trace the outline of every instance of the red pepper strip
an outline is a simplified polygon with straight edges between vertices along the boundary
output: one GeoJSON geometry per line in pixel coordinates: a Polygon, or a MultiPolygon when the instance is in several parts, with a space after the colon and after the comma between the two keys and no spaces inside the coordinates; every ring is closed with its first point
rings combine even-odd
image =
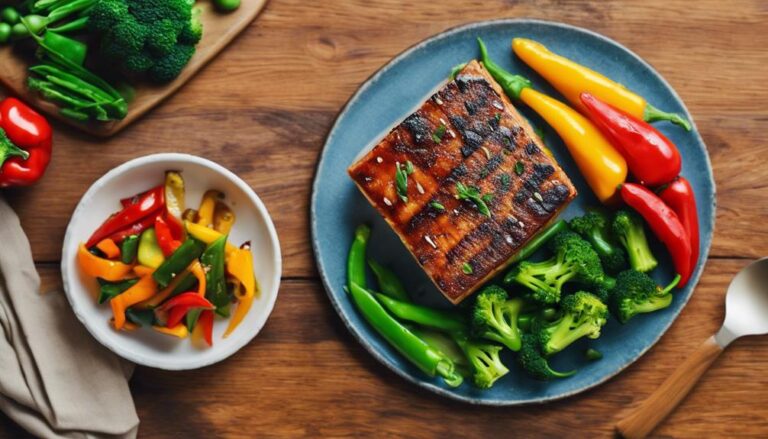
{"type": "Polygon", "coordinates": [[[212,310],[206,310],[201,313],[198,319],[197,325],[201,327],[205,341],[211,347],[213,343],[213,327],[214,315],[212,310]]]}
{"type": "Polygon", "coordinates": [[[601,101],[587,92],[580,94],[580,99],[585,107],[588,116],[625,159],[632,175],[644,185],[655,187],[671,182],[680,172],[682,163],[680,153],[674,144],[658,130],[646,122],[628,113],[601,101]]]}
{"type": "Polygon", "coordinates": [[[181,245],[180,241],[174,239],[171,233],[169,226],[163,218],[163,215],[156,215],[154,226],[158,244],[165,257],[169,257],[181,245]]]}
{"type": "Polygon", "coordinates": [[[681,276],[679,287],[684,286],[689,279],[692,271],[691,260],[691,243],[687,232],[675,212],[669,207],[655,194],[643,186],[632,183],[626,183],[620,186],[620,193],[623,200],[643,217],[654,233],[665,245],[671,255],[676,272],[681,276]]]}
{"type": "Polygon", "coordinates": [[[692,188],[688,180],[681,176],[675,180],[662,188],[659,192],[660,197],[678,216],[688,234],[691,245],[691,270],[695,269],[698,262],[700,250],[700,243],[698,217],[695,196],[692,188]]]}
{"type": "Polygon", "coordinates": [[[126,228],[116,232],[112,234],[109,238],[113,240],[116,244],[120,244],[123,240],[129,236],[134,235],[139,235],[145,230],[149,228],[154,226],[156,215],[151,215],[126,228]]]}
{"type": "Polygon", "coordinates": [[[198,308],[209,309],[209,310],[214,308],[213,304],[204,298],[200,296],[195,292],[185,292],[169,300],[158,309],[161,313],[167,311],[168,315],[166,323],[166,327],[173,327],[179,324],[186,314],[192,309],[198,308]]]}
{"type": "Polygon", "coordinates": [[[170,230],[170,232],[174,240],[182,241],[184,237],[184,227],[180,220],[171,214],[166,210],[163,215],[163,218],[167,224],[170,230]]]}
{"type": "Polygon", "coordinates": [[[13,98],[7,98],[0,103],[0,187],[21,186],[31,185],[41,178],[50,162],[52,146],[52,130],[46,119],[17,99],[13,98]]]}
{"type": "Polygon", "coordinates": [[[106,238],[116,232],[133,225],[154,212],[164,205],[164,186],[162,184],[143,195],[139,201],[135,204],[130,205],[110,217],[95,231],[86,244],[89,249],[102,239],[106,238]]]}

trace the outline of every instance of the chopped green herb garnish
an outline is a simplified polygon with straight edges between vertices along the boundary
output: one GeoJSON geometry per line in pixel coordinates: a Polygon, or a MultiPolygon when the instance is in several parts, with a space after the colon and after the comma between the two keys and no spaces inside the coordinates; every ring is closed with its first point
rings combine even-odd
{"type": "Polygon", "coordinates": [[[488,194],[483,195],[481,198],[485,203],[489,203],[491,202],[493,198],[493,194],[488,193],[488,194]]]}
{"type": "Polygon", "coordinates": [[[496,121],[498,122],[500,121],[502,116],[501,113],[497,113],[495,116],[496,121]]]}
{"type": "Polygon", "coordinates": [[[444,211],[445,209],[444,205],[436,201],[432,201],[431,203],[430,201],[430,206],[435,209],[439,211],[444,211]]]}
{"type": "Polygon", "coordinates": [[[500,175],[499,178],[502,190],[506,191],[507,190],[508,190],[511,184],[511,176],[505,173],[500,175]]]}
{"type": "Polygon", "coordinates": [[[414,166],[412,162],[411,161],[407,161],[405,166],[405,170],[408,175],[409,175],[413,174],[414,170],[414,166]]]}
{"type": "Polygon", "coordinates": [[[397,168],[395,174],[395,180],[397,193],[399,197],[404,203],[408,202],[407,190],[408,180],[408,174],[405,168],[399,163],[396,164],[397,168]]]}
{"type": "Polygon", "coordinates": [[[462,63],[455,66],[451,69],[450,76],[449,76],[451,80],[454,80],[459,72],[468,64],[466,63],[462,63]]]}
{"type": "Polygon", "coordinates": [[[447,129],[446,125],[442,124],[433,132],[432,136],[432,140],[436,143],[440,143],[443,137],[447,130],[447,129]]]}
{"type": "Polygon", "coordinates": [[[543,143],[545,138],[545,133],[542,128],[538,127],[536,127],[533,129],[535,134],[540,138],[543,143]]]}
{"type": "Polygon", "coordinates": [[[524,173],[525,169],[523,162],[519,161],[518,160],[515,164],[514,170],[517,175],[521,175],[524,173]]]}
{"type": "Polygon", "coordinates": [[[593,348],[589,348],[585,353],[586,360],[593,361],[599,360],[603,358],[603,354],[599,351],[593,348]]]}
{"type": "Polygon", "coordinates": [[[456,198],[460,200],[467,200],[473,202],[480,213],[491,218],[491,213],[485,201],[481,195],[479,189],[475,187],[467,186],[460,182],[456,186],[457,193],[456,198]]]}
{"type": "Polygon", "coordinates": [[[465,262],[462,266],[462,272],[467,275],[469,275],[473,274],[474,271],[472,266],[469,263],[465,262]]]}

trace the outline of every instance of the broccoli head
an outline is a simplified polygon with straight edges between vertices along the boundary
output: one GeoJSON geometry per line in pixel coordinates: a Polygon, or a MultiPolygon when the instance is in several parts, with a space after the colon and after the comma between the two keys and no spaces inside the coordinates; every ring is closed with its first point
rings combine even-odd
{"type": "Polygon", "coordinates": [[[507,374],[509,370],[502,362],[499,355],[503,347],[496,345],[469,339],[465,334],[454,334],[454,339],[461,349],[471,365],[473,381],[478,388],[487,389],[491,387],[500,378],[507,374]]]}
{"type": "Polygon", "coordinates": [[[591,293],[580,291],[564,297],[561,303],[561,314],[560,318],[552,322],[537,320],[534,324],[533,332],[538,338],[541,351],[547,356],[561,351],[581,337],[596,338],[600,336],[601,329],[607,321],[608,310],[606,305],[591,293]]]}
{"type": "Polygon", "coordinates": [[[200,42],[202,38],[203,26],[200,17],[202,11],[199,7],[192,10],[192,17],[189,23],[184,27],[179,35],[178,40],[180,44],[195,45],[200,42]]]}
{"type": "Polygon", "coordinates": [[[552,258],[539,262],[524,261],[517,265],[507,277],[531,290],[531,297],[537,301],[550,304],[557,303],[560,299],[562,288],[566,282],[573,281],[592,287],[605,286],[609,288],[613,285],[613,279],[606,276],[602,268],[599,257],[591,245],[573,232],[564,231],[559,233],[548,243],[554,254],[552,258]]]}
{"type": "Polygon", "coordinates": [[[643,220],[636,213],[625,210],[620,210],[615,216],[612,225],[612,229],[614,234],[624,247],[628,255],[631,268],[638,271],[645,272],[649,272],[659,264],[650,249],[645,233],[643,220]]]}
{"type": "Polygon", "coordinates": [[[615,288],[611,291],[611,311],[622,324],[638,314],[653,312],[668,307],[673,299],[671,291],[679,282],[681,276],[677,275],[670,284],[663,288],[657,284],[651,277],[644,273],[634,270],[626,270],[617,276],[615,288]]]}
{"type": "Polygon", "coordinates": [[[571,376],[576,373],[576,370],[565,372],[559,372],[552,369],[548,363],[548,360],[542,355],[537,338],[531,334],[524,334],[522,338],[522,345],[518,361],[523,369],[535,378],[542,380],[546,380],[558,378],[565,378],[571,376]]]}
{"type": "Polygon", "coordinates": [[[89,29],[99,32],[106,32],[112,29],[120,22],[125,20],[129,16],[128,7],[128,3],[124,0],[98,0],[91,8],[88,13],[88,25],[89,29]]]}
{"type": "Polygon", "coordinates": [[[472,331],[478,337],[498,342],[517,352],[520,348],[520,331],[517,325],[518,316],[523,305],[523,301],[519,298],[509,299],[507,292],[499,286],[492,285],[485,288],[477,295],[472,312],[472,331]]]}
{"type": "Polygon", "coordinates": [[[596,211],[589,211],[583,216],[572,219],[569,223],[571,229],[580,235],[591,244],[593,248],[599,256],[606,271],[612,273],[616,273],[627,267],[626,255],[623,248],[613,243],[610,234],[609,220],[604,213],[596,211]]]}

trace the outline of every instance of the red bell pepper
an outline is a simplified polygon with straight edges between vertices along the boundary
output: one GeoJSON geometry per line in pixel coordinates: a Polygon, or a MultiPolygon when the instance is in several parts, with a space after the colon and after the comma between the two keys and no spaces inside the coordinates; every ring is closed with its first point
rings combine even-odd
{"type": "Polygon", "coordinates": [[[164,186],[161,185],[149,191],[142,196],[139,201],[124,208],[119,212],[109,217],[92,235],[85,245],[90,248],[101,240],[119,231],[130,227],[164,207],[164,186]]]}
{"type": "Polygon", "coordinates": [[[654,233],[665,245],[671,255],[676,272],[681,276],[679,287],[684,286],[689,279],[693,268],[691,264],[691,244],[688,234],[676,213],[655,194],[643,186],[632,183],[626,183],[620,186],[620,193],[623,200],[643,217],[654,233]]]}
{"type": "Polygon", "coordinates": [[[0,187],[25,186],[33,184],[42,177],[50,161],[52,146],[52,130],[45,118],[17,99],[13,98],[7,98],[0,103],[0,187]]]}
{"type": "Polygon", "coordinates": [[[587,115],[625,159],[631,174],[641,183],[648,186],[655,187],[671,182],[680,172],[682,160],[679,152],[675,145],[658,130],[646,122],[628,113],[601,101],[587,92],[580,94],[580,99],[586,110],[587,115]]]}
{"type": "Polygon", "coordinates": [[[659,192],[660,198],[676,213],[683,225],[689,237],[691,245],[691,269],[694,270],[698,262],[700,250],[700,242],[698,216],[695,195],[691,186],[687,179],[681,176],[672,182],[662,187],[659,192]]]}
{"type": "Polygon", "coordinates": [[[204,310],[200,315],[197,323],[200,327],[202,331],[205,340],[208,345],[212,347],[213,341],[213,330],[214,314],[212,310],[204,310]]]}
{"type": "Polygon", "coordinates": [[[159,313],[167,312],[168,316],[166,322],[166,327],[173,327],[180,323],[183,318],[190,310],[198,308],[209,310],[214,309],[214,305],[209,301],[195,292],[189,291],[178,295],[169,300],[158,308],[159,313]]]}
{"type": "Polygon", "coordinates": [[[177,248],[181,245],[181,242],[173,237],[170,227],[163,217],[166,215],[157,215],[155,219],[154,226],[158,244],[163,253],[166,258],[173,254],[177,248]]]}
{"type": "Polygon", "coordinates": [[[145,230],[154,226],[157,215],[151,215],[124,229],[118,231],[109,236],[116,244],[119,244],[128,237],[132,235],[139,235],[145,230]]]}
{"type": "Polygon", "coordinates": [[[184,237],[184,227],[180,220],[166,210],[164,213],[163,218],[167,224],[170,230],[170,232],[174,240],[182,241],[184,237]]]}

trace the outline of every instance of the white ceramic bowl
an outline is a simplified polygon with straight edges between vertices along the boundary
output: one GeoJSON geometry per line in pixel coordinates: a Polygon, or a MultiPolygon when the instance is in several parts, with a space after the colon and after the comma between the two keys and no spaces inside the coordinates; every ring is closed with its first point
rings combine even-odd
{"type": "Polygon", "coordinates": [[[247,184],[227,169],[209,160],[186,154],[166,153],[146,156],[129,161],[110,171],[94,183],[81,199],[68,225],[62,252],[62,272],[64,288],[68,299],[77,317],[97,340],[118,355],[137,364],[168,370],[182,370],[200,368],[220,361],[235,353],[257,335],[267,320],[277,297],[281,274],[281,255],[276,231],[264,204],[247,184]],[[98,289],[97,281],[83,274],[76,263],[77,249],[108,216],[120,208],[119,200],[161,184],[166,170],[180,170],[186,184],[186,204],[197,207],[206,189],[217,189],[225,194],[227,202],[236,214],[236,221],[228,239],[237,245],[250,240],[254,254],[254,268],[261,290],[246,318],[228,338],[221,338],[230,319],[215,318],[213,346],[202,348],[193,346],[190,339],[179,339],[144,328],[131,332],[117,332],[110,325],[111,310],[108,304],[98,305],[94,299],[98,289]]]}

